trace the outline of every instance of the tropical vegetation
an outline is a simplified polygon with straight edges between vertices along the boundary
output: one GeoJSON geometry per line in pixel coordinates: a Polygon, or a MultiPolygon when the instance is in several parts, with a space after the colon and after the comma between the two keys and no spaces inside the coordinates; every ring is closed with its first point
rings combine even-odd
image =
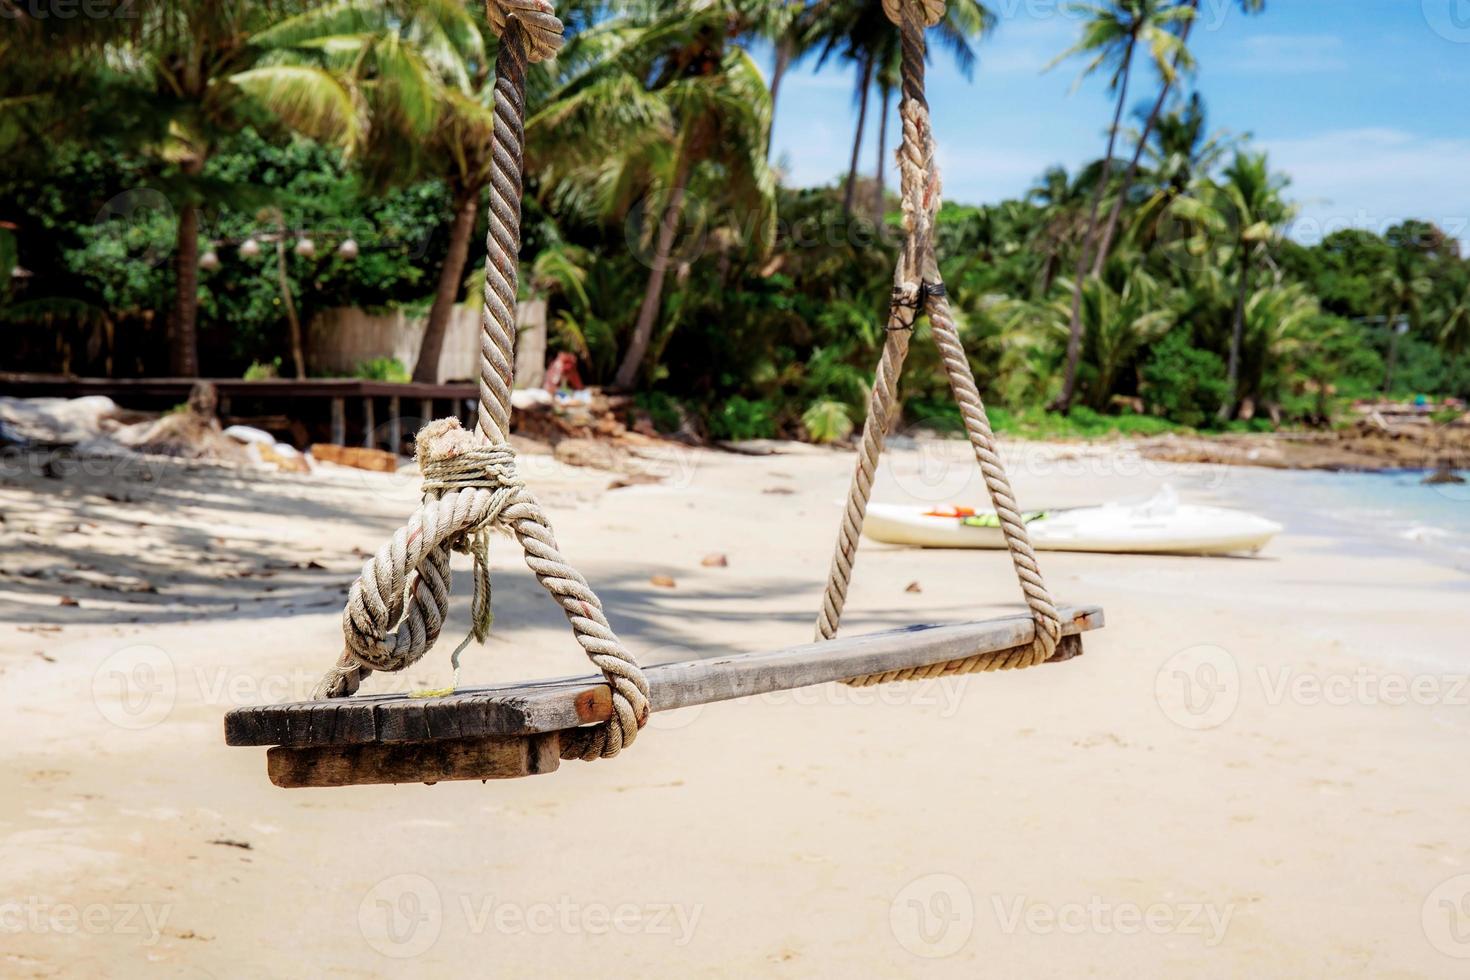
{"type": "MultiPolygon", "coordinates": [[[[283,363],[300,373],[299,325],[336,306],[406,310],[423,318],[425,336],[418,365],[371,364],[375,376],[432,379],[454,304],[477,303],[489,168],[496,41],[480,7],[455,0],[138,0],[136,19],[9,19],[0,54],[0,316],[8,336],[6,369],[117,375],[241,376],[283,363]]],[[[521,289],[544,306],[550,354],[572,353],[584,380],[628,389],[654,424],[732,438],[785,434],[836,442],[856,431],[879,346],[899,234],[898,204],[882,180],[897,79],[898,38],[877,0],[570,0],[557,5],[569,28],[566,49],[529,75],[521,289]],[[855,78],[852,161],[828,186],[790,187],[771,161],[769,138],[782,80],[800,63],[855,78]],[[858,152],[877,115],[879,161],[869,173],[858,152]]],[[[1199,0],[1106,0],[1080,8],[1078,41],[1057,59],[1104,78],[1112,93],[1102,157],[1075,170],[1052,167],[1019,199],[944,205],[937,228],[943,271],[977,375],[1000,425],[1035,431],[1329,424],[1347,400],[1380,394],[1470,397],[1470,266],[1455,235],[1424,220],[1336,231],[1315,242],[1295,232],[1290,179],[1244,136],[1211,130],[1189,43],[1199,0]],[[1148,84],[1133,128],[1128,111],[1148,84]]],[[[978,0],[951,0],[931,52],[969,72],[1003,24],[978,0]]],[[[917,343],[903,387],[906,422],[939,427],[955,422],[931,346],[917,343]]],[[[1243,10],[1269,17],[1260,0],[1239,0],[1243,10]]]]}

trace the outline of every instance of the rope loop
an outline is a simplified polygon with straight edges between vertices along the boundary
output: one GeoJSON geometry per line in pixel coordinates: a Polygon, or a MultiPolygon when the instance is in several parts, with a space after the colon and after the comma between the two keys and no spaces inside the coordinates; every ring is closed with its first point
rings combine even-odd
{"type": "Polygon", "coordinates": [[[504,36],[509,21],[515,20],[524,30],[527,60],[533,63],[554,58],[561,48],[563,41],[563,25],[555,13],[552,4],[546,0],[486,0],[486,12],[492,28],[498,36],[504,36]]]}
{"type": "Polygon", "coordinates": [[[926,314],[968,436],[1001,527],[1013,568],[1036,627],[1031,642],[1013,650],[974,656],[929,666],[849,679],[848,683],[859,685],[959,673],[1028,667],[1051,659],[1060,641],[1061,625],[1055,604],[1044,582],[992,430],[940,276],[933,237],[942,190],[924,84],[925,28],[935,26],[945,15],[945,0],[882,0],[886,15],[901,28],[902,135],[898,156],[905,241],[899,256],[884,347],[872,388],[857,459],[816,624],[818,641],[836,636],[858,553],[858,544],[889,422],[897,406],[897,383],[909,346],[914,322],[921,311],[926,314]]]}
{"type": "Polygon", "coordinates": [[[587,580],[565,561],[557,547],[546,516],[516,470],[515,451],[505,443],[485,443],[453,417],[428,423],[416,436],[416,456],[423,474],[423,498],[417,511],[367,563],[351,589],[343,615],[344,651],[313,692],[313,700],[350,696],[357,691],[363,678],[373,671],[398,672],[419,661],[435,643],[447,618],[451,593],[450,552],[469,554],[475,563],[470,632],[451,657],[457,675],[459,654],[471,640],[486,641],[493,620],[488,552],[490,532],[497,528],[511,532],[522,546],[528,566],[564,610],[579,646],[612,686],[613,717],[607,722],[562,733],[562,758],[593,759],[615,755],[634,740],[650,714],[649,686],[638,664],[617,638],[587,580]]]}
{"type": "Polygon", "coordinates": [[[939,23],[945,15],[946,5],[945,0],[883,0],[883,8],[886,15],[895,25],[903,26],[904,7],[909,7],[919,14],[923,27],[932,27],[939,23]]]}

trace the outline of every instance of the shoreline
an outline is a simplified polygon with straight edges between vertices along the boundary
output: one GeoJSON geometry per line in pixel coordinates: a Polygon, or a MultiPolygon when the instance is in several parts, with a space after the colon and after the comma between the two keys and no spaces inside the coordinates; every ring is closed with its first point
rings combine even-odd
{"type": "Polygon", "coordinates": [[[1470,470],[1470,426],[1398,425],[1363,420],[1339,430],[1199,435],[1165,435],[1135,439],[1142,453],[1160,461],[1211,463],[1277,469],[1353,472],[1470,470]]]}

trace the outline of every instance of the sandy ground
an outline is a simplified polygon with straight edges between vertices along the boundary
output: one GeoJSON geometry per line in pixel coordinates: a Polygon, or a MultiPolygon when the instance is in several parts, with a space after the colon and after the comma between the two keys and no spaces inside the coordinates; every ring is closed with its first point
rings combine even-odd
{"type": "MultiPolygon", "coordinates": [[[[832,686],[660,715],[625,756],[507,783],[280,791],[266,781],[263,750],[225,748],[220,719],[230,706],[303,697],[339,648],[339,603],[359,564],[413,507],[414,480],[346,471],[289,478],[167,465],[70,464],[50,477],[13,458],[0,475],[0,742],[0,976],[305,976],[914,976],[1463,976],[1470,967],[1470,686],[1466,686],[1466,576],[1407,556],[1354,553],[1332,538],[1288,532],[1256,560],[1047,555],[1044,566],[1061,601],[1103,603],[1109,623],[1078,661],[1029,671],[861,691],[832,686]]],[[[665,483],[608,490],[608,475],[530,456],[522,466],[552,512],[563,547],[601,593],[623,638],[647,663],[806,641],[852,457],[813,449],[764,459],[679,450],[664,455],[665,483]],[[700,564],[718,551],[729,567],[700,564]]],[[[864,545],[846,630],[1014,612],[1019,597],[1002,554],[903,551],[864,545]]],[[[1118,452],[1012,448],[1017,488],[1028,507],[1146,494],[1167,479],[1202,503],[1236,500],[1240,471],[1145,462],[1118,452]]],[[[466,655],[469,681],[583,672],[563,621],[504,540],[496,542],[496,635],[466,655]]],[[[879,499],[947,500],[981,494],[959,445],[902,450],[881,476],[879,499]]],[[[407,678],[374,676],[373,690],[437,686],[448,681],[446,646],[407,678]]],[[[466,628],[466,597],[445,637],[466,628]]]]}

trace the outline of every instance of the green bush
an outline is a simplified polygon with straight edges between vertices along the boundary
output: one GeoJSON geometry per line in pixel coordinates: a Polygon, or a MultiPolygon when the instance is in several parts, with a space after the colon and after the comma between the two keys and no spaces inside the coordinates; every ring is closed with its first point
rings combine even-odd
{"type": "Polygon", "coordinates": [[[647,413],[657,430],[662,433],[671,433],[680,430],[685,415],[678,400],[664,392],[655,390],[636,393],[634,400],[635,407],[647,413]]]}
{"type": "Polygon", "coordinates": [[[1178,424],[1194,428],[1202,427],[1211,420],[1228,393],[1225,364],[1215,353],[1192,346],[1186,331],[1177,330],[1169,333],[1153,349],[1152,355],[1142,369],[1142,394],[1152,412],[1178,424]]]}
{"type": "Polygon", "coordinates": [[[1035,406],[1017,413],[1000,408],[987,410],[993,430],[998,433],[1022,438],[1041,439],[1089,438],[1116,435],[1149,436],[1176,430],[1179,426],[1165,419],[1130,413],[1115,415],[1105,415],[1083,406],[1075,406],[1069,414],[1052,413],[1035,406]]]}
{"type": "Polygon", "coordinates": [[[736,441],[774,437],[776,433],[775,414],[772,404],[765,400],[749,400],[737,395],[728,399],[707,419],[710,432],[715,438],[736,441]]]}
{"type": "Polygon", "coordinates": [[[282,361],[279,356],[267,362],[253,361],[243,374],[243,381],[254,381],[279,378],[282,361]]]}
{"type": "MultiPolygon", "coordinates": [[[[949,397],[932,398],[912,397],[904,401],[904,416],[905,424],[911,427],[927,429],[939,432],[963,434],[964,430],[963,418],[957,404],[949,397]]],[[[990,412],[993,424],[997,413],[1004,413],[1004,409],[995,409],[990,412]]]]}
{"type": "Polygon", "coordinates": [[[845,439],[852,433],[854,426],[847,405],[839,401],[825,399],[812,403],[802,415],[802,422],[810,438],[815,442],[823,444],[837,442],[845,439]]]}
{"type": "Polygon", "coordinates": [[[395,358],[387,357],[378,357],[358,364],[354,370],[353,376],[358,379],[405,383],[411,379],[410,373],[402,363],[395,358]]]}

